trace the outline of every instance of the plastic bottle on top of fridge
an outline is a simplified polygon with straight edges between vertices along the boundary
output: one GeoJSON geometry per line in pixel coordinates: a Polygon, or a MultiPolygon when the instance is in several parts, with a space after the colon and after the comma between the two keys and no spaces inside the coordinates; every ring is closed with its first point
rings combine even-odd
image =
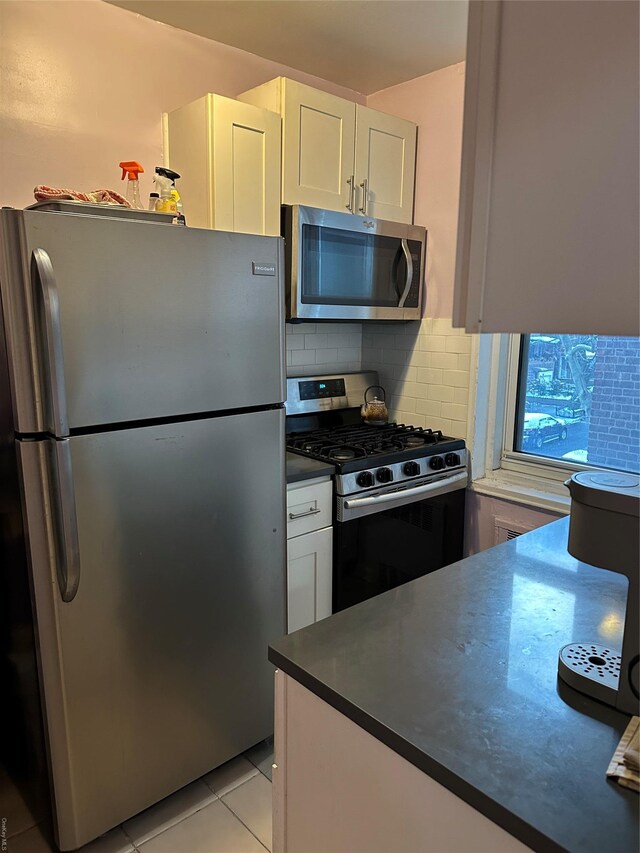
{"type": "Polygon", "coordinates": [[[139,209],[144,209],[140,196],[139,183],[139,173],[143,173],[144,169],[142,165],[135,161],[123,161],[118,164],[122,170],[122,181],[127,175],[128,179],[125,196],[132,208],[139,209]]]}

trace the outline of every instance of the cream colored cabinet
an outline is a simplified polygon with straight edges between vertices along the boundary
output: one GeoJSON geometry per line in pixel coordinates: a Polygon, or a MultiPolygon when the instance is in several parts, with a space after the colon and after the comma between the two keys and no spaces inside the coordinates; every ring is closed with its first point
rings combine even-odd
{"type": "Polygon", "coordinates": [[[356,136],[355,149],[356,213],[380,219],[409,223],[413,221],[416,145],[416,126],[408,121],[358,105],[356,109],[356,136]]]}
{"type": "MultiPolygon", "coordinates": [[[[367,851],[371,853],[456,853],[482,851],[497,853],[529,853],[531,849],[433,778],[281,670],[275,672],[275,712],[273,777],[273,853],[299,853],[303,851],[367,851]]],[[[392,690],[394,685],[384,684],[379,690],[392,690]]]]}
{"type": "Polygon", "coordinates": [[[273,236],[280,235],[280,180],[281,120],[279,115],[249,104],[214,94],[207,95],[168,114],[167,121],[168,163],[182,175],[179,183],[188,224],[192,226],[273,236]]]}
{"type": "Polygon", "coordinates": [[[409,122],[365,107],[281,76],[241,95],[240,100],[280,113],[283,118],[282,181],[282,199],[284,204],[297,204],[411,223],[412,219],[415,171],[416,126],[409,122]]]}
{"type": "Polygon", "coordinates": [[[292,484],[287,488],[287,626],[290,633],[331,615],[332,609],[332,547],[333,539],[331,523],[332,495],[332,484],[328,477],[292,484]]]}
{"type": "Polygon", "coordinates": [[[287,629],[290,633],[331,615],[332,595],[332,527],[327,527],[289,540],[287,544],[288,553],[287,566],[287,629]]]}
{"type": "Polygon", "coordinates": [[[518,3],[478,0],[470,4],[465,93],[461,185],[453,324],[474,332],[543,332],[635,336],[639,335],[640,301],[638,254],[639,211],[638,132],[638,43],[639,7],[637,3],[518,3]]]}

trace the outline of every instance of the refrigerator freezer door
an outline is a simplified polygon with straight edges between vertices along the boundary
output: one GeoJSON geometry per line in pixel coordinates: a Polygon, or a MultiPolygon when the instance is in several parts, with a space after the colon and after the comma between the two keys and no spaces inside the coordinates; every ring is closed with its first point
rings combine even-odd
{"type": "Polygon", "coordinates": [[[49,742],[59,843],[63,851],[76,848],[273,733],[272,670],[267,659],[267,644],[285,632],[285,560],[284,411],[280,409],[71,437],[63,441],[19,441],[49,742]],[[57,564],[75,544],[79,553],[77,588],[70,602],[62,601],[68,573],[57,564]],[[60,489],[56,445],[66,444],[73,481],[60,489]],[[65,514],[74,521],[63,530],[65,514]]]}
{"type": "Polygon", "coordinates": [[[281,239],[118,219],[47,212],[2,210],[2,294],[11,364],[16,430],[22,433],[48,432],[61,437],[78,428],[259,406],[284,401],[283,354],[284,314],[281,275],[281,239]]]}

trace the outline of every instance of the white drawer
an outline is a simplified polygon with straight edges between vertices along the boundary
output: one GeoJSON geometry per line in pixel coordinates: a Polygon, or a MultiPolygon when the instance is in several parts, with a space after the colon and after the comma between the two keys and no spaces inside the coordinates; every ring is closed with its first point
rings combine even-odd
{"type": "Polygon", "coordinates": [[[309,484],[300,485],[294,484],[287,489],[287,539],[332,525],[332,482],[328,480],[324,482],[313,482],[309,484]]]}

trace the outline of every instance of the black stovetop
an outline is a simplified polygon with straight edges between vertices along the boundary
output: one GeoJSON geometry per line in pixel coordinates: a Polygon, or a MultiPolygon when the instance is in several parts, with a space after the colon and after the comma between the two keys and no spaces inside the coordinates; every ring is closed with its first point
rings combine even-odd
{"type": "Polygon", "coordinates": [[[287,449],[316,459],[333,463],[343,472],[422,457],[466,447],[464,441],[444,436],[441,431],[395,423],[376,426],[359,423],[325,427],[301,432],[290,432],[287,436],[287,449]]]}

